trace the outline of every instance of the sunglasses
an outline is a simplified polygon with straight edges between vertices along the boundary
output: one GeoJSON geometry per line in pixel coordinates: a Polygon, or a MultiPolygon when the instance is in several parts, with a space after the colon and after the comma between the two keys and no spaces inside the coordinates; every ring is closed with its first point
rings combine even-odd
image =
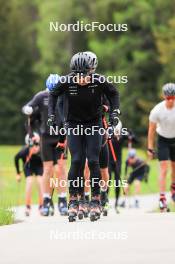
{"type": "Polygon", "coordinates": [[[165,99],[168,100],[175,100],[175,96],[166,96],[165,99]]]}

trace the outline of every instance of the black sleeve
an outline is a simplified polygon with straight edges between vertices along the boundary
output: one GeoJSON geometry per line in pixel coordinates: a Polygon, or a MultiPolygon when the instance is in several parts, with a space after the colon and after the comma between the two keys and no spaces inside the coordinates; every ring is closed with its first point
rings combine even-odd
{"type": "Polygon", "coordinates": [[[110,113],[112,113],[114,109],[119,109],[119,94],[118,90],[110,83],[106,82],[103,85],[103,91],[107,98],[110,104],[110,113]]]}
{"type": "Polygon", "coordinates": [[[62,123],[64,122],[64,110],[63,106],[64,104],[64,100],[63,96],[60,96],[58,99],[57,103],[58,109],[58,113],[62,123]]]}
{"type": "Polygon", "coordinates": [[[64,93],[65,89],[65,85],[58,83],[54,89],[54,90],[49,92],[49,96],[48,109],[48,116],[53,115],[55,115],[55,111],[58,98],[58,96],[62,95],[64,93]]]}
{"type": "Polygon", "coordinates": [[[41,100],[42,102],[42,96],[43,98],[42,92],[37,93],[33,98],[31,98],[33,99],[26,104],[34,108],[39,108],[40,106],[41,100]]]}
{"type": "MultiPolygon", "coordinates": [[[[29,102],[28,102],[23,106],[25,107],[27,105],[32,107],[34,111],[34,112],[39,110],[41,105],[42,97],[42,92],[37,93],[29,102]]],[[[22,107],[22,111],[23,113],[23,109],[22,107]]]]}
{"type": "Polygon", "coordinates": [[[16,171],[18,175],[21,171],[20,170],[19,160],[22,159],[24,163],[24,161],[25,161],[28,154],[28,148],[24,148],[21,150],[16,154],[14,159],[16,171]]]}

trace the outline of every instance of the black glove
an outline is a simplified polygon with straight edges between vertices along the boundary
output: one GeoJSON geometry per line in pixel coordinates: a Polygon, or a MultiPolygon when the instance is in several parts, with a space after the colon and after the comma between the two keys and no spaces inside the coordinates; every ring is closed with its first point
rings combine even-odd
{"type": "Polygon", "coordinates": [[[120,121],[118,116],[121,114],[120,110],[118,109],[114,109],[110,117],[110,122],[112,126],[117,126],[119,122],[120,121]]]}
{"type": "Polygon", "coordinates": [[[54,115],[50,115],[48,118],[47,124],[48,126],[52,126],[55,125],[55,116],[54,115]]]}

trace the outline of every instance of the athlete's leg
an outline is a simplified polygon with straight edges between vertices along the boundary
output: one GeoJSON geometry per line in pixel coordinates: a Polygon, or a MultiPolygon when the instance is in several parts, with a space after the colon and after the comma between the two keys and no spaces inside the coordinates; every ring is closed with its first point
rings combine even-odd
{"type": "Polygon", "coordinates": [[[171,178],[173,183],[175,183],[175,161],[171,161],[171,178]]]}
{"type": "Polygon", "coordinates": [[[86,161],[85,165],[84,174],[85,185],[84,189],[85,197],[85,199],[87,195],[88,197],[90,193],[90,182],[89,184],[90,178],[90,172],[87,161],[86,161]]]}
{"type": "Polygon", "coordinates": [[[171,192],[172,200],[175,201],[175,161],[171,161],[171,192]]]}
{"type": "Polygon", "coordinates": [[[25,200],[26,206],[29,206],[30,208],[31,204],[31,200],[32,188],[33,180],[33,176],[28,176],[26,177],[26,181],[25,196],[25,200]]]}
{"type": "Polygon", "coordinates": [[[134,182],[135,190],[135,194],[136,196],[140,194],[141,192],[141,181],[136,179],[134,182]]]}
{"type": "MultiPolygon", "coordinates": [[[[70,197],[77,197],[77,196],[79,193],[81,184],[82,170],[82,165],[84,154],[84,141],[83,136],[79,135],[75,135],[72,133],[71,133],[67,136],[68,146],[70,151],[71,157],[71,164],[68,175],[69,185],[69,189],[70,197]],[[77,187],[75,184],[77,180],[78,178],[78,182],[77,187]]],[[[84,192],[84,188],[82,185],[82,193],[84,192]]]]}
{"type": "Polygon", "coordinates": [[[53,189],[50,185],[50,178],[54,177],[53,176],[54,168],[53,161],[44,161],[43,164],[43,189],[44,197],[49,196],[51,196],[52,190],[53,189]]]}
{"type": "Polygon", "coordinates": [[[100,168],[101,179],[102,181],[102,185],[101,189],[105,191],[107,191],[109,178],[109,174],[108,167],[106,168],[100,168]]]}
{"type": "Polygon", "coordinates": [[[100,176],[100,171],[99,158],[101,147],[102,138],[101,137],[98,133],[98,132],[93,135],[90,135],[86,136],[87,150],[87,154],[88,164],[90,171],[91,187],[92,197],[97,196],[100,194],[100,188],[99,184],[100,176]]]}
{"type": "Polygon", "coordinates": [[[48,135],[49,136],[42,136],[41,139],[41,154],[43,162],[43,197],[46,198],[44,197],[50,198],[52,193],[53,188],[54,187],[50,186],[50,178],[53,177],[54,169],[54,158],[53,141],[52,137],[48,135]]]}
{"type": "Polygon", "coordinates": [[[168,163],[170,163],[166,160],[162,161],[160,161],[160,168],[159,181],[159,185],[160,191],[161,193],[165,193],[166,189],[166,177],[168,169],[168,163]]]}
{"type": "Polygon", "coordinates": [[[38,195],[39,201],[38,202],[40,208],[43,203],[43,179],[41,175],[37,175],[36,179],[37,183],[38,191],[38,195]]]}
{"type": "Polygon", "coordinates": [[[56,176],[58,179],[58,192],[61,196],[64,192],[65,195],[67,191],[67,176],[66,163],[67,163],[66,159],[58,159],[57,164],[57,166],[55,166],[56,171],[55,172],[56,176]]]}

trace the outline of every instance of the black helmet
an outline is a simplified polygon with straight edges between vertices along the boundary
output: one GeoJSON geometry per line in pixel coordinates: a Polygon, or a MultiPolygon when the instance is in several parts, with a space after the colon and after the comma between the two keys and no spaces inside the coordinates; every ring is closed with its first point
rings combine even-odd
{"type": "Polygon", "coordinates": [[[92,53],[90,52],[80,52],[76,54],[72,57],[70,64],[70,68],[73,72],[84,73],[88,73],[91,69],[95,69],[93,68],[97,67],[97,59],[96,55],[92,53]],[[91,55],[93,54],[93,56],[91,55]]]}
{"type": "Polygon", "coordinates": [[[168,83],[166,84],[162,87],[163,93],[165,96],[175,96],[175,84],[173,83],[168,83]]]}

